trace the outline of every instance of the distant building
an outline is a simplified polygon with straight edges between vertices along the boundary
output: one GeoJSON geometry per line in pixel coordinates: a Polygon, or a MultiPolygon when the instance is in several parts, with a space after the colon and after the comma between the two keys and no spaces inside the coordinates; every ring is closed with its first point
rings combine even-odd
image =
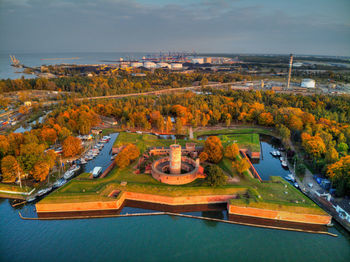
{"type": "Polygon", "coordinates": [[[315,88],[315,80],[311,79],[306,78],[308,79],[303,79],[301,83],[301,87],[306,88],[315,88]]]}
{"type": "Polygon", "coordinates": [[[183,67],[184,66],[180,63],[171,63],[171,69],[174,70],[181,70],[183,67]]]}
{"type": "Polygon", "coordinates": [[[192,63],[197,64],[203,64],[204,62],[204,58],[193,58],[192,61],[192,63]]]}
{"type": "Polygon", "coordinates": [[[212,62],[212,58],[210,57],[205,57],[204,59],[204,63],[208,63],[211,64],[212,62]]]}

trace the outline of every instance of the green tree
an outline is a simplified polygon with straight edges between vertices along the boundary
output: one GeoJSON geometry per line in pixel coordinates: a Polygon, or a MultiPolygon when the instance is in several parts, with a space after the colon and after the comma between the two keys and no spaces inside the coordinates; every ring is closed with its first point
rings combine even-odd
{"type": "Polygon", "coordinates": [[[216,165],[210,165],[205,168],[205,172],[207,176],[206,179],[209,185],[213,187],[220,186],[226,184],[226,177],[221,168],[216,165]]]}

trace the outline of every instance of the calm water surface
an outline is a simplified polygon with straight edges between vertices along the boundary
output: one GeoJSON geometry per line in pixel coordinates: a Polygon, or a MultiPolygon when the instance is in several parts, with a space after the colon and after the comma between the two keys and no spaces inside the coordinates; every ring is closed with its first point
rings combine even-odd
{"type": "Polygon", "coordinates": [[[10,53],[1,51],[0,54],[0,79],[8,79],[6,78],[14,79],[23,77],[28,78],[32,78],[37,76],[20,73],[24,70],[15,68],[10,65],[11,63],[9,55],[15,55],[17,59],[19,59],[21,63],[27,66],[34,67],[43,65],[64,64],[62,63],[71,64],[107,64],[114,63],[121,57],[125,58],[138,59],[142,58],[147,53],[129,52],[130,53],[124,52],[72,52],[50,53],[32,53],[16,52],[10,53]],[[79,58],[77,59],[64,59],[66,58],[79,58]]]}
{"type": "MultiPolygon", "coordinates": [[[[338,224],[328,230],[339,237],[323,235],[267,229],[205,221],[187,218],[164,216],[70,220],[43,221],[21,220],[16,212],[20,210],[24,216],[34,216],[33,205],[29,205],[16,209],[12,208],[8,200],[0,199],[0,261],[112,261],[279,261],[350,261],[350,237],[338,224]]],[[[271,175],[284,175],[286,171],[281,167],[278,159],[268,157],[271,145],[263,141],[262,146],[264,158],[260,163],[256,165],[260,173],[264,173],[264,179],[271,175]]],[[[192,212],[190,214],[222,218],[226,218],[226,211],[214,211],[210,212],[192,212]]],[[[150,212],[139,208],[125,207],[121,213],[150,212]]],[[[96,158],[96,164],[103,164],[101,159],[96,158]]]]}

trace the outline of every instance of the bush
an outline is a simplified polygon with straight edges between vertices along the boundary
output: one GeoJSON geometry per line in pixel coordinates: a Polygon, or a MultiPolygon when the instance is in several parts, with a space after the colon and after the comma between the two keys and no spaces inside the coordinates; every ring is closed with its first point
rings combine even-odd
{"type": "Polygon", "coordinates": [[[205,168],[205,172],[207,175],[207,180],[210,186],[215,187],[217,186],[226,184],[226,177],[221,168],[220,168],[216,165],[210,165],[205,168]]]}

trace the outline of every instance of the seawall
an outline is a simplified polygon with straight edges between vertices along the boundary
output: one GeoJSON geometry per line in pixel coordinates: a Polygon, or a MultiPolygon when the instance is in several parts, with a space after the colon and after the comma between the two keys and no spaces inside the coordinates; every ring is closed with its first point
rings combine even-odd
{"type": "Polygon", "coordinates": [[[229,203],[227,208],[229,215],[236,215],[249,217],[254,218],[268,219],[278,221],[282,221],[311,224],[324,225],[330,224],[332,217],[329,215],[322,215],[297,213],[284,211],[273,210],[248,207],[236,206],[229,203]]]}
{"type": "Polygon", "coordinates": [[[63,212],[86,211],[111,210],[116,210],[120,208],[123,204],[125,200],[129,200],[143,202],[159,204],[172,206],[191,205],[213,204],[220,203],[226,203],[230,199],[235,197],[235,195],[218,195],[198,196],[178,197],[174,197],[157,195],[140,193],[130,192],[121,192],[117,199],[106,200],[98,201],[78,202],[64,203],[37,203],[36,206],[37,213],[50,212],[63,212]]]}

